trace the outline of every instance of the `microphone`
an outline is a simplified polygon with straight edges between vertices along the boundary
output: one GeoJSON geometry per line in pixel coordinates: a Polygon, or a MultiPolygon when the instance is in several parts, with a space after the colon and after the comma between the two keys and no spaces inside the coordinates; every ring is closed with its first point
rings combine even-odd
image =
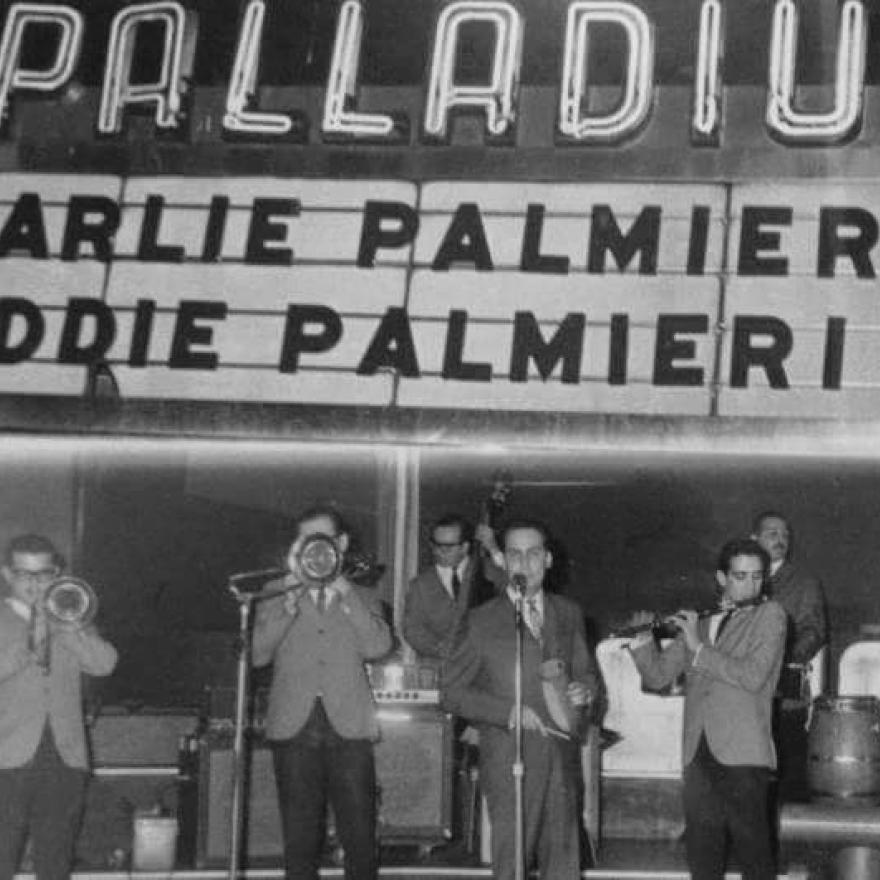
{"type": "Polygon", "coordinates": [[[274,578],[282,576],[288,573],[288,569],[274,568],[265,569],[242,572],[230,575],[228,579],[230,583],[236,584],[243,581],[260,579],[263,580],[270,580],[274,578]]]}
{"type": "Polygon", "coordinates": [[[522,595],[525,594],[527,587],[527,579],[525,575],[520,573],[512,575],[511,580],[511,585],[513,589],[522,595]]]}

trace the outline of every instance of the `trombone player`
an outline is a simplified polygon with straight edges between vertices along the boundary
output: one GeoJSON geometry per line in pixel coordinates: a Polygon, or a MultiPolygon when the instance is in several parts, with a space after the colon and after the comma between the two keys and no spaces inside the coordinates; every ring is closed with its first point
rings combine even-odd
{"type": "Polygon", "coordinates": [[[317,880],[328,802],[333,809],[340,841],[345,851],[345,880],[376,880],[376,791],[373,745],[380,731],[364,662],[378,659],[389,651],[393,642],[378,599],[371,589],[352,584],[341,570],[341,564],[324,566],[334,555],[341,561],[350,540],[339,513],[331,506],[314,506],[298,516],[288,559],[289,575],[266,585],[267,599],[258,606],[253,633],[253,665],[273,665],[267,720],[267,737],[272,747],[282,822],[287,880],[317,880]],[[309,562],[307,546],[329,549],[309,562]]]}
{"type": "Polygon", "coordinates": [[[31,836],[37,880],[66,880],[70,874],[74,845],[84,801],[87,773],[87,757],[81,699],[81,675],[106,676],[113,671],[118,656],[114,647],[98,635],[87,619],[94,613],[94,596],[83,586],[82,616],[61,624],[50,596],[60,584],[61,557],[51,541],[41,535],[27,534],[12,538],[5,551],[1,572],[10,593],[0,604],[0,880],[9,880],[15,874],[26,837],[31,836]]]}

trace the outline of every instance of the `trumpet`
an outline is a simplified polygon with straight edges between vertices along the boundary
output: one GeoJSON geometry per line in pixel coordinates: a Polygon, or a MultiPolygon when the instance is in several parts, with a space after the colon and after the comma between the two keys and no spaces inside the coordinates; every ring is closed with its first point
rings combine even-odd
{"type": "Polygon", "coordinates": [[[77,578],[63,576],[51,582],[47,587],[39,601],[38,608],[43,614],[49,630],[39,634],[37,624],[37,613],[31,614],[27,636],[27,649],[36,654],[38,664],[44,674],[48,674],[50,669],[52,632],[64,631],[73,632],[81,630],[89,625],[97,612],[98,602],[95,592],[89,584],[77,578]]]}
{"type": "MultiPolygon", "coordinates": [[[[645,632],[652,631],[657,638],[673,638],[678,633],[678,629],[668,615],[662,616],[656,613],[651,620],[641,624],[621,628],[611,633],[609,638],[629,638],[645,632]]],[[[762,593],[757,596],[736,602],[728,602],[720,603],[711,608],[698,611],[696,616],[701,619],[723,612],[760,605],[767,601],[767,596],[762,593]]]]}
{"type": "Polygon", "coordinates": [[[78,630],[86,627],[93,621],[98,609],[98,600],[93,588],[85,581],[73,577],[62,576],[52,582],[47,588],[41,601],[49,624],[58,628],[70,630],[78,630]]]}

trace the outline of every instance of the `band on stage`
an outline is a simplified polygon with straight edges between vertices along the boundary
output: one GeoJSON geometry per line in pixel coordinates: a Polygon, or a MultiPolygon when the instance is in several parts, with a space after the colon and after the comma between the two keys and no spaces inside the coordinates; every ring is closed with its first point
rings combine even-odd
{"type": "MultiPolygon", "coordinates": [[[[376,708],[380,689],[393,701],[402,683],[378,682],[376,671],[401,654],[419,673],[412,688],[453,719],[453,840],[474,856],[481,826],[496,879],[519,880],[534,869],[546,880],[574,880],[596,860],[597,844],[583,824],[585,790],[582,755],[586,742],[601,743],[608,696],[581,604],[556,588],[553,575],[558,546],[544,523],[528,517],[500,517],[505,500],[496,497],[475,526],[459,513],[448,513],[425,525],[431,561],[407,584],[397,635],[375,587],[352,560],[352,535],[339,509],[324,504],[307,508],[295,519],[282,567],[229,577],[241,614],[229,877],[242,870],[242,834],[248,809],[245,748],[250,670],[267,667],[271,678],[261,729],[271,753],[287,880],[316,880],[325,856],[329,815],[348,880],[375,880],[379,866],[379,813],[376,750],[382,731],[376,708]]],[[[824,594],[819,580],[791,561],[792,528],[785,514],[767,510],[720,548],[707,608],[666,613],[638,611],[609,636],[619,639],[646,690],[683,692],[682,752],[684,845],[688,866],[695,880],[721,880],[732,856],[746,880],[775,879],[774,802],[803,798],[808,712],[808,670],[828,639],[824,594]]],[[[82,706],[83,678],[112,674],[118,653],[97,628],[95,590],[64,572],[65,563],[52,541],[39,534],[21,534],[7,544],[1,566],[7,594],[0,604],[0,880],[14,876],[29,839],[37,880],[64,880],[70,875],[89,773],[86,727],[82,706]]]]}

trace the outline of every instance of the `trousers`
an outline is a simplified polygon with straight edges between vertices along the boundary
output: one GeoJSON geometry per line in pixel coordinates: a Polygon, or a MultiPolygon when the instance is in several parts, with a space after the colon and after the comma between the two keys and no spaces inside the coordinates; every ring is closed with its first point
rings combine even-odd
{"type": "Polygon", "coordinates": [[[725,765],[715,759],[703,735],[693,760],[684,768],[684,789],[685,839],[687,858],[693,880],[723,880],[728,848],[728,836],[742,873],[743,880],[775,880],[776,874],[772,842],[768,800],[770,768],[755,766],[725,765]]]}
{"type": "Polygon", "coordinates": [[[11,880],[18,868],[26,838],[31,837],[35,872],[38,880],[67,880],[70,875],[76,838],[79,829],[85,798],[87,771],[67,766],[58,754],[48,722],[37,750],[30,762],[22,767],[0,770],[0,880],[11,880]]]}
{"type": "Polygon", "coordinates": [[[327,806],[332,807],[338,836],[344,851],[344,867],[346,880],[375,880],[377,872],[376,836],[376,788],[373,746],[369,740],[344,738],[334,730],[325,712],[322,701],[318,698],[303,729],[290,739],[271,741],[278,790],[284,845],[286,880],[317,880],[326,829],[327,806]]]}

